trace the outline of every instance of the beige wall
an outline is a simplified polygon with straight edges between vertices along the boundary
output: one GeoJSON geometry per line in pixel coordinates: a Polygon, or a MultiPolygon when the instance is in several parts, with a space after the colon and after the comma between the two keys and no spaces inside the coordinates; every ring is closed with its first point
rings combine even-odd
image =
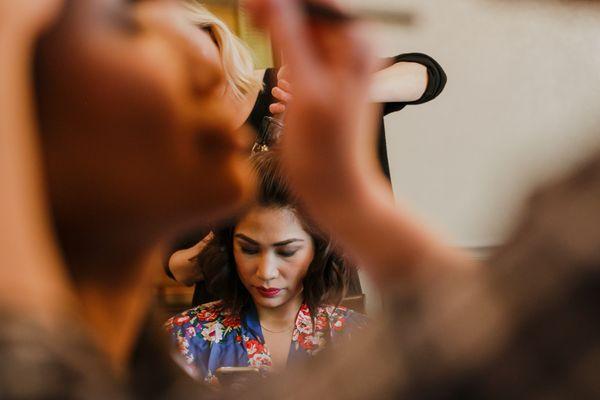
{"type": "Polygon", "coordinates": [[[550,0],[397,0],[385,2],[392,6],[415,11],[418,23],[413,27],[398,29],[386,28],[372,38],[379,43],[381,56],[402,52],[421,51],[432,55],[443,65],[449,76],[448,86],[439,99],[425,106],[413,106],[387,119],[388,141],[394,187],[397,195],[459,246],[474,247],[500,244],[532,184],[571,166],[585,154],[600,147],[600,5],[594,6],[576,1],[566,1],[561,4],[550,0]],[[563,3],[579,4],[570,8],[563,3]]]}

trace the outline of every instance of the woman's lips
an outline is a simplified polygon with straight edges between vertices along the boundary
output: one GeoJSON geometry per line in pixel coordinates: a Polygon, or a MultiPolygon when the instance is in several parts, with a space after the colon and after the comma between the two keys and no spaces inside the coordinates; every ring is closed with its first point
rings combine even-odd
{"type": "Polygon", "coordinates": [[[275,288],[270,288],[256,287],[257,290],[261,296],[268,298],[272,298],[277,296],[281,291],[281,289],[275,288]]]}

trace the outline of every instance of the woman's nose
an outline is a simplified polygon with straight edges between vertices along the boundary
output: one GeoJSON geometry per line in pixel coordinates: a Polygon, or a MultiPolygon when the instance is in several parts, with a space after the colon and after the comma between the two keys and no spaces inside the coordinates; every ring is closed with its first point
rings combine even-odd
{"type": "Polygon", "coordinates": [[[270,253],[266,253],[260,256],[259,264],[257,270],[257,277],[262,281],[268,282],[278,277],[279,274],[276,259],[270,253]]]}

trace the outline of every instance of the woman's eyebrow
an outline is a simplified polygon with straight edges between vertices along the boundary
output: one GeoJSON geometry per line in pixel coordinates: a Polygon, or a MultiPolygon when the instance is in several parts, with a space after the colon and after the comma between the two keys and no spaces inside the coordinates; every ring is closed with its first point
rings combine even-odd
{"type": "Polygon", "coordinates": [[[238,238],[247,242],[251,244],[258,245],[260,245],[261,244],[256,241],[243,234],[239,233],[237,234],[235,234],[234,237],[238,238]]]}
{"type": "MultiPolygon", "coordinates": [[[[285,246],[292,243],[299,242],[304,242],[304,240],[302,239],[297,238],[294,238],[283,241],[274,243],[271,245],[275,247],[280,247],[285,246]]],[[[260,243],[243,234],[239,233],[233,236],[237,238],[247,242],[251,244],[259,246],[261,244],[260,243]]]]}
{"type": "Polygon", "coordinates": [[[291,239],[275,243],[272,244],[272,246],[277,247],[285,246],[286,245],[297,242],[301,242],[305,241],[302,239],[298,239],[294,238],[292,239],[291,239]]]}

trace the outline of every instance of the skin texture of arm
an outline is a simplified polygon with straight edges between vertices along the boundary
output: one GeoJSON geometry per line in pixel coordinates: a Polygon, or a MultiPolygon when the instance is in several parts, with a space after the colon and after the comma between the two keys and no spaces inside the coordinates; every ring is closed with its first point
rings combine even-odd
{"type": "Polygon", "coordinates": [[[0,6],[0,47],[2,54],[0,58],[0,182],[2,194],[0,201],[0,217],[4,223],[0,236],[0,250],[3,255],[3,266],[0,270],[0,305],[11,312],[37,311],[32,314],[45,326],[55,328],[55,316],[66,313],[72,299],[60,255],[56,246],[49,219],[40,165],[39,140],[33,107],[32,83],[30,73],[35,38],[56,12],[61,2],[55,1],[31,1],[17,2],[1,1],[0,6]],[[16,26],[12,21],[16,19],[21,22],[16,26]]]}
{"type": "Polygon", "coordinates": [[[269,27],[277,47],[286,50],[291,84],[294,88],[294,102],[289,105],[286,116],[286,131],[281,144],[282,158],[291,183],[312,217],[331,233],[358,262],[365,266],[379,282],[397,282],[399,277],[434,273],[438,270],[463,270],[472,264],[469,257],[447,246],[425,227],[422,222],[401,205],[395,205],[382,174],[378,172],[375,149],[376,131],[376,112],[367,102],[373,66],[369,48],[360,36],[360,26],[331,24],[317,27],[306,24],[296,4],[278,0],[256,0],[251,2],[250,8],[261,25],[269,27]]]}
{"type": "MultiPolygon", "coordinates": [[[[429,77],[428,79],[427,67],[421,64],[412,62],[399,62],[382,69],[372,74],[368,97],[371,103],[412,102],[420,99],[427,88],[429,77]]],[[[292,89],[287,72],[285,67],[282,67],[278,73],[278,86],[272,89],[272,94],[279,101],[270,106],[270,111],[274,114],[279,114],[285,112],[287,104],[292,100],[292,89]]]]}
{"type": "Polygon", "coordinates": [[[208,242],[213,238],[212,232],[191,248],[180,250],[173,253],[169,259],[169,269],[177,282],[181,283],[187,286],[191,286],[204,279],[203,275],[196,264],[195,259],[204,248],[208,242]]]}
{"type": "Polygon", "coordinates": [[[427,88],[428,80],[427,67],[418,63],[410,62],[399,62],[377,72],[373,74],[369,95],[370,101],[374,103],[401,102],[411,102],[420,99],[427,88]]]}

